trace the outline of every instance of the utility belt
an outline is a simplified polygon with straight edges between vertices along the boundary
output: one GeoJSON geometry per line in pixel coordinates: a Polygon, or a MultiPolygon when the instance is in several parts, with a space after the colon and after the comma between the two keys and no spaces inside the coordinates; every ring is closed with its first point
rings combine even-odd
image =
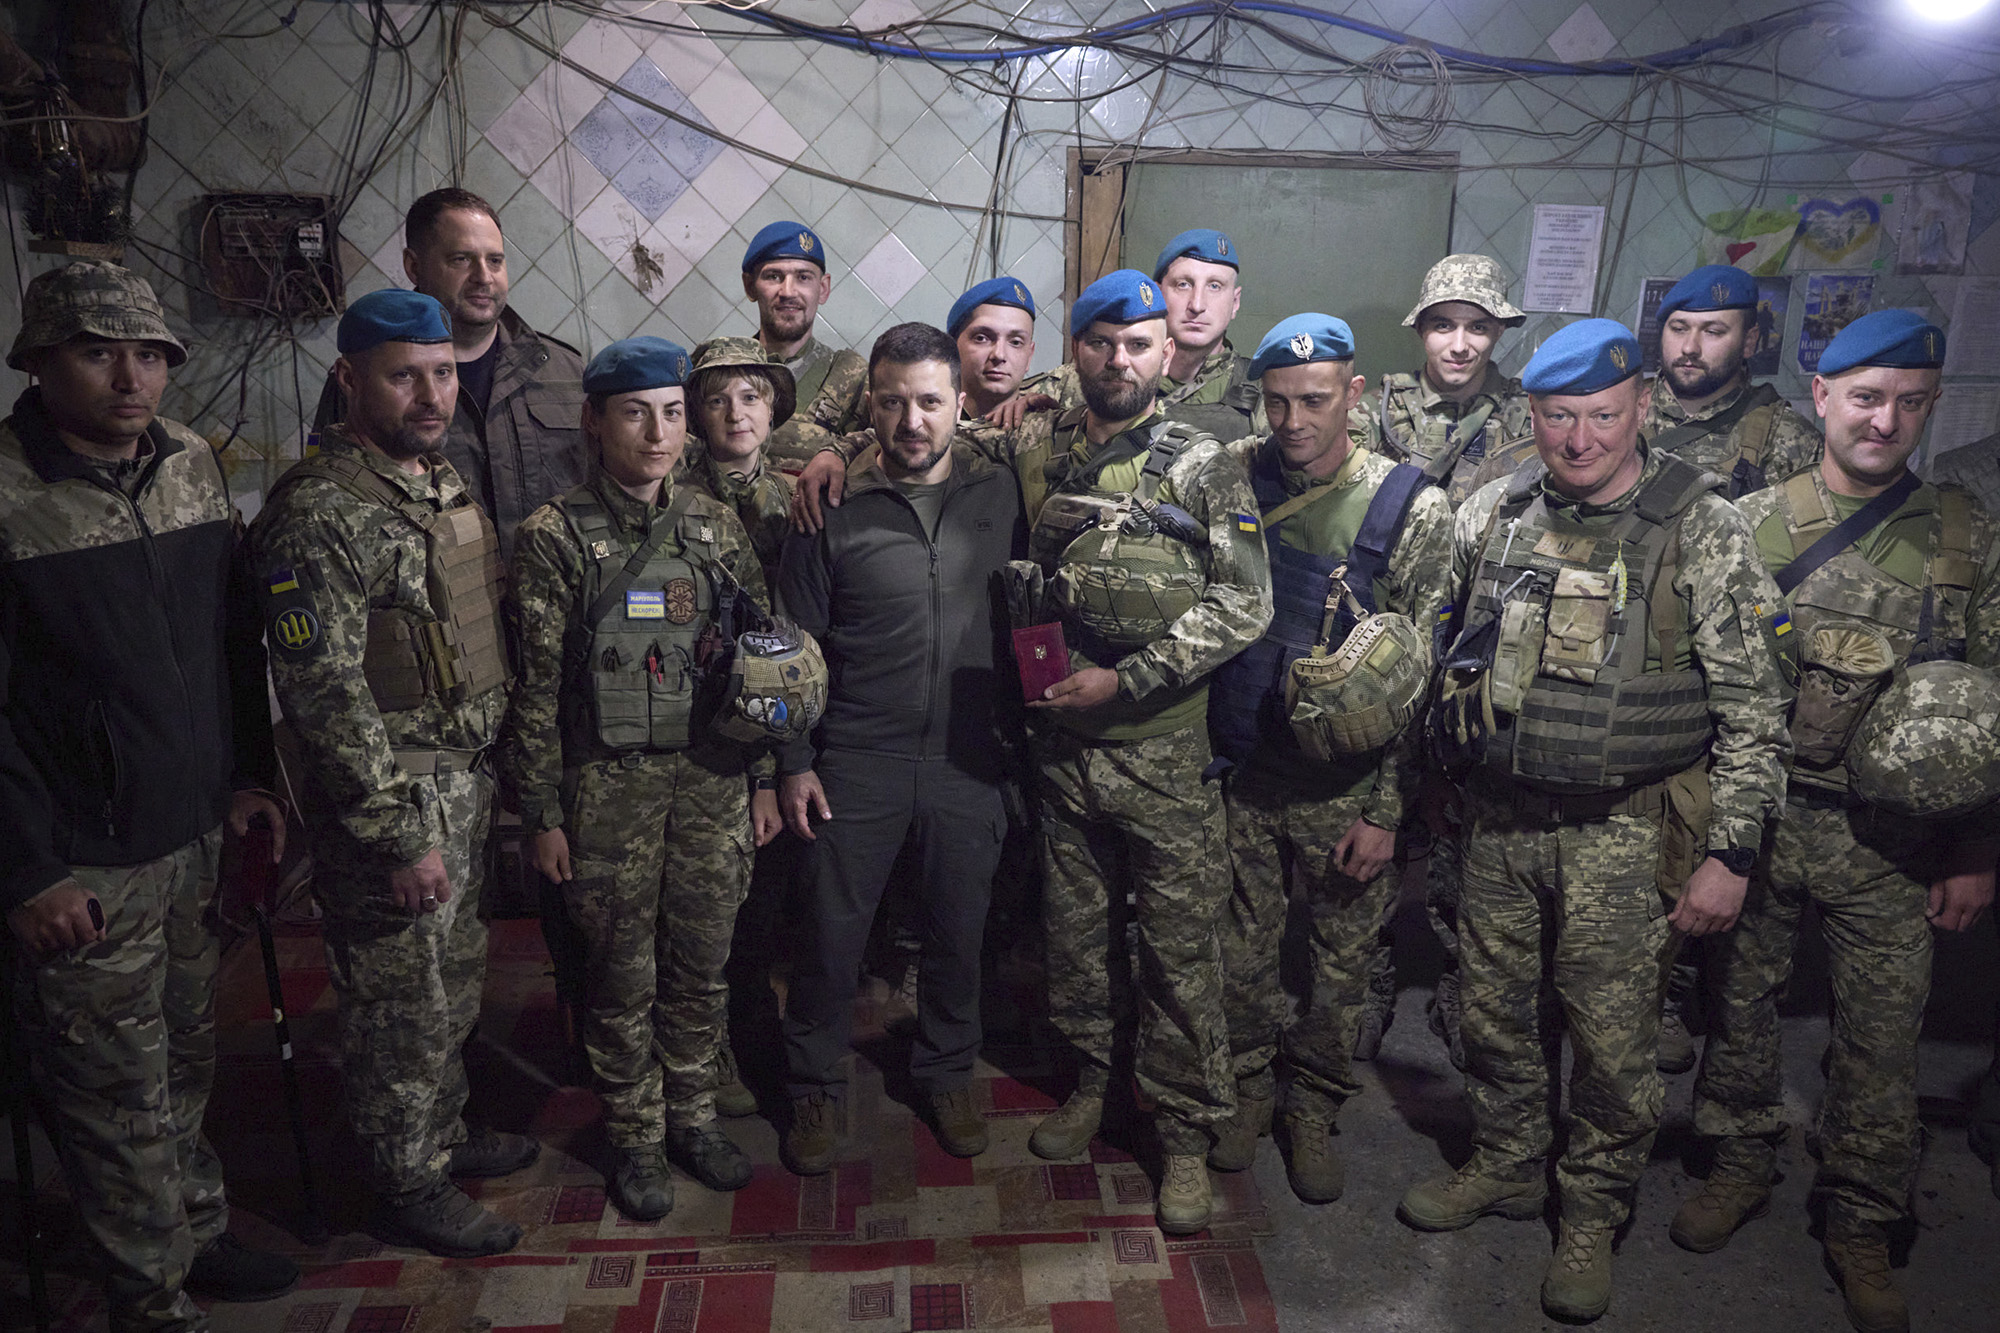
{"type": "Polygon", "coordinates": [[[1645,818],[1657,818],[1665,807],[1669,780],[1603,792],[1562,794],[1531,789],[1517,782],[1510,782],[1480,767],[1467,774],[1467,785],[1482,798],[1510,809],[1516,814],[1546,827],[1603,821],[1615,815],[1630,815],[1645,818]]]}
{"type": "Polygon", "coordinates": [[[1846,810],[1858,809],[1867,804],[1863,799],[1851,791],[1812,785],[1794,781],[1787,786],[1786,804],[1819,811],[1846,810]]]}
{"type": "Polygon", "coordinates": [[[475,771],[485,771],[489,750],[394,748],[392,752],[399,768],[407,775],[441,777],[475,771]]]}

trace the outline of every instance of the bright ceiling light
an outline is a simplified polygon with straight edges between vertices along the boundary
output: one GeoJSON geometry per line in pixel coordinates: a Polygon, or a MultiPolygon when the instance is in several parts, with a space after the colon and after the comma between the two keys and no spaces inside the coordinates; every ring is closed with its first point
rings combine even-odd
{"type": "Polygon", "coordinates": [[[1905,0],[1906,7],[1917,17],[1934,22],[1952,22],[1969,18],[1987,7],[1991,0],[1905,0]]]}

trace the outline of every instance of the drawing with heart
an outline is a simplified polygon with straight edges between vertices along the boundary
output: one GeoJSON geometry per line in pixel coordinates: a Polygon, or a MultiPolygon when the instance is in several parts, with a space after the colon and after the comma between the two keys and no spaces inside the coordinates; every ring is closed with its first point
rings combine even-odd
{"type": "Polygon", "coordinates": [[[1795,264],[1810,267],[1842,266],[1862,267],[1872,260],[1880,234],[1880,209],[1876,201],[1863,197],[1857,197],[1843,202],[1814,198],[1800,203],[1798,243],[1805,253],[1795,256],[1795,264]]]}

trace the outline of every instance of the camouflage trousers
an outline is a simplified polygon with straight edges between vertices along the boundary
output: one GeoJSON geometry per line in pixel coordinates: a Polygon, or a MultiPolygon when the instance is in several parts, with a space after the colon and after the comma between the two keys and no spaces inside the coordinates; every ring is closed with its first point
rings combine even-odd
{"type": "Polygon", "coordinates": [[[367,1183],[393,1205],[408,1201],[447,1178],[450,1149],[468,1137],[462,1115],[469,1095],[462,1053],[479,1015],[486,965],[487,930],[480,914],[494,782],[476,770],[422,778],[417,789],[436,803],[442,829],[441,854],[452,896],[434,911],[413,916],[396,908],[390,898],[389,867],[334,826],[314,827],[314,894],[322,908],[331,983],[338,1001],[344,1099],[352,1127],[363,1147],[367,1183]]]}
{"type": "Polygon", "coordinates": [[[1159,1109],[1159,1129],[1172,1152],[1205,1152],[1207,1126],[1235,1112],[1234,1078],[1223,1006],[1218,924],[1230,890],[1226,827],[1220,793],[1200,777],[1211,756],[1204,729],[1188,728],[1157,737],[1093,744],[1062,731],[1044,732],[1037,740],[1045,879],[1046,952],[1051,1019],[1086,1062],[1086,1075],[1114,1067],[1114,1050],[1128,1041],[1140,1094],[1159,1109]],[[1127,947],[1128,925],[1136,928],[1136,959],[1127,947]]]}
{"type": "Polygon", "coordinates": [[[1665,966],[1679,940],[1665,920],[1670,906],[1659,887],[1660,833],[1655,819],[1623,813],[1586,821],[1556,822],[1518,811],[1508,793],[1476,780],[1467,793],[1459,928],[1466,1082],[1474,1120],[1474,1168],[1488,1175],[1521,1181],[1534,1177],[1553,1147],[1552,1067],[1560,1036],[1545,1031],[1537,1006],[1545,974],[1560,1002],[1573,1047],[1568,1144],[1556,1171],[1563,1219],[1578,1225],[1616,1226],[1627,1214],[1661,1116],[1665,1087],[1655,1064],[1665,966]]]}
{"type": "Polygon", "coordinates": [[[620,1148],[659,1143],[667,1127],[686,1128],[713,1121],[714,1060],[726,1035],[727,965],[736,918],[748,890],[752,849],[747,778],[736,756],[721,761],[692,751],[589,762],[565,774],[565,818],[574,878],[562,888],[567,906],[587,945],[583,1043],[606,1113],[607,1136],[620,1148]]]}
{"type": "Polygon", "coordinates": [[[213,1001],[220,940],[214,909],[222,836],[220,828],[164,857],[133,868],[74,868],[73,875],[102,904],[107,938],[87,948],[28,960],[16,945],[18,1010],[35,1063],[36,1089],[82,1222],[102,1252],[111,1330],[199,1330],[209,1321],[181,1288],[193,1256],[228,1228],[221,1165],[200,1129],[215,1070],[213,1001]]]}
{"type": "Polygon", "coordinates": [[[1328,1122],[1360,1088],[1353,1075],[1353,1051],[1366,995],[1379,925],[1395,898],[1398,878],[1391,867],[1364,884],[1334,867],[1335,848],[1368,803],[1366,794],[1318,800],[1296,798],[1273,776],[1238,768],[1224,789],[1234,888],[1220,929],[1227,1012],[1238,1080],[1253,1078],[1269,1068],[1281,1041],[1291,1078],[1286,1104],[1293,1113],[1328,1122]],[[1292,893],[1303,898],[1309,919],[1310,991],[1302,1012],[1294,1021],[1290,997],[1279,982],[1279,955],[1292,893]]]}
{"type": "Polygon", "coordinates": [[[1919,1160],[1917,1077],[1918,1038],[1930,986],[1933,940],[1925,914],[1936,848],[1920,825],[1871,810],[1810,809],[1793,799],[1770,836],[1763,869],[1754,877],[1738,925],[1717,941],[1712,957],[1716,1003],[1693,1104],[1697,1130],[1717,1139],[1717,1178],[1766,1184],[1775,1174],[1777,1145],[1785,1133],[1778,1002],[1790,977],[1801,917],[1808,900],[1817,907],[1828,956],[1833,1002],[1827,1083],[1819,1111],[1821,1160],[1814,1192],[1857,1220],[1885,1222],[1908,1216],[1919,1160]]]}

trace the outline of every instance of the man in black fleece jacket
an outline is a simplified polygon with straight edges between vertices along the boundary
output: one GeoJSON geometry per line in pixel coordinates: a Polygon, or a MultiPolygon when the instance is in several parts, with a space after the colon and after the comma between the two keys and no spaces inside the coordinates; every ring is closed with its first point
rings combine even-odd
{"type": "Polygon", "coordinates": [[[839,1155],[843,1074],[855,982],[872,919],[905,836],[916,834],[923,903],[918,1032],[911,1060],[913,1078],[927,1093],[938,1142],[957,1157],[984,1152],[988,1135],[969,1082],[979,1043],[980,953],[991,882],[1007,826],[1001,797],[1010,678],[994,574],[1027,547],[1014,477],[953,438],[959,408],[960,360],[954,341],[931,325],[903,324],[884,332],[871,352],[864,446],[849,470],[845,502],[816,534],[793,536],[783,554],[777,595],[782,610],[823,643],[833,679],[817,749],[803,741],[782,754],[780,805],[792,829],[809,842],[807,937],[788,997],[785,1031],[792,1118],[784,1143],[787,1164],[803,1175],[828,1171],[839,1155]]]}

